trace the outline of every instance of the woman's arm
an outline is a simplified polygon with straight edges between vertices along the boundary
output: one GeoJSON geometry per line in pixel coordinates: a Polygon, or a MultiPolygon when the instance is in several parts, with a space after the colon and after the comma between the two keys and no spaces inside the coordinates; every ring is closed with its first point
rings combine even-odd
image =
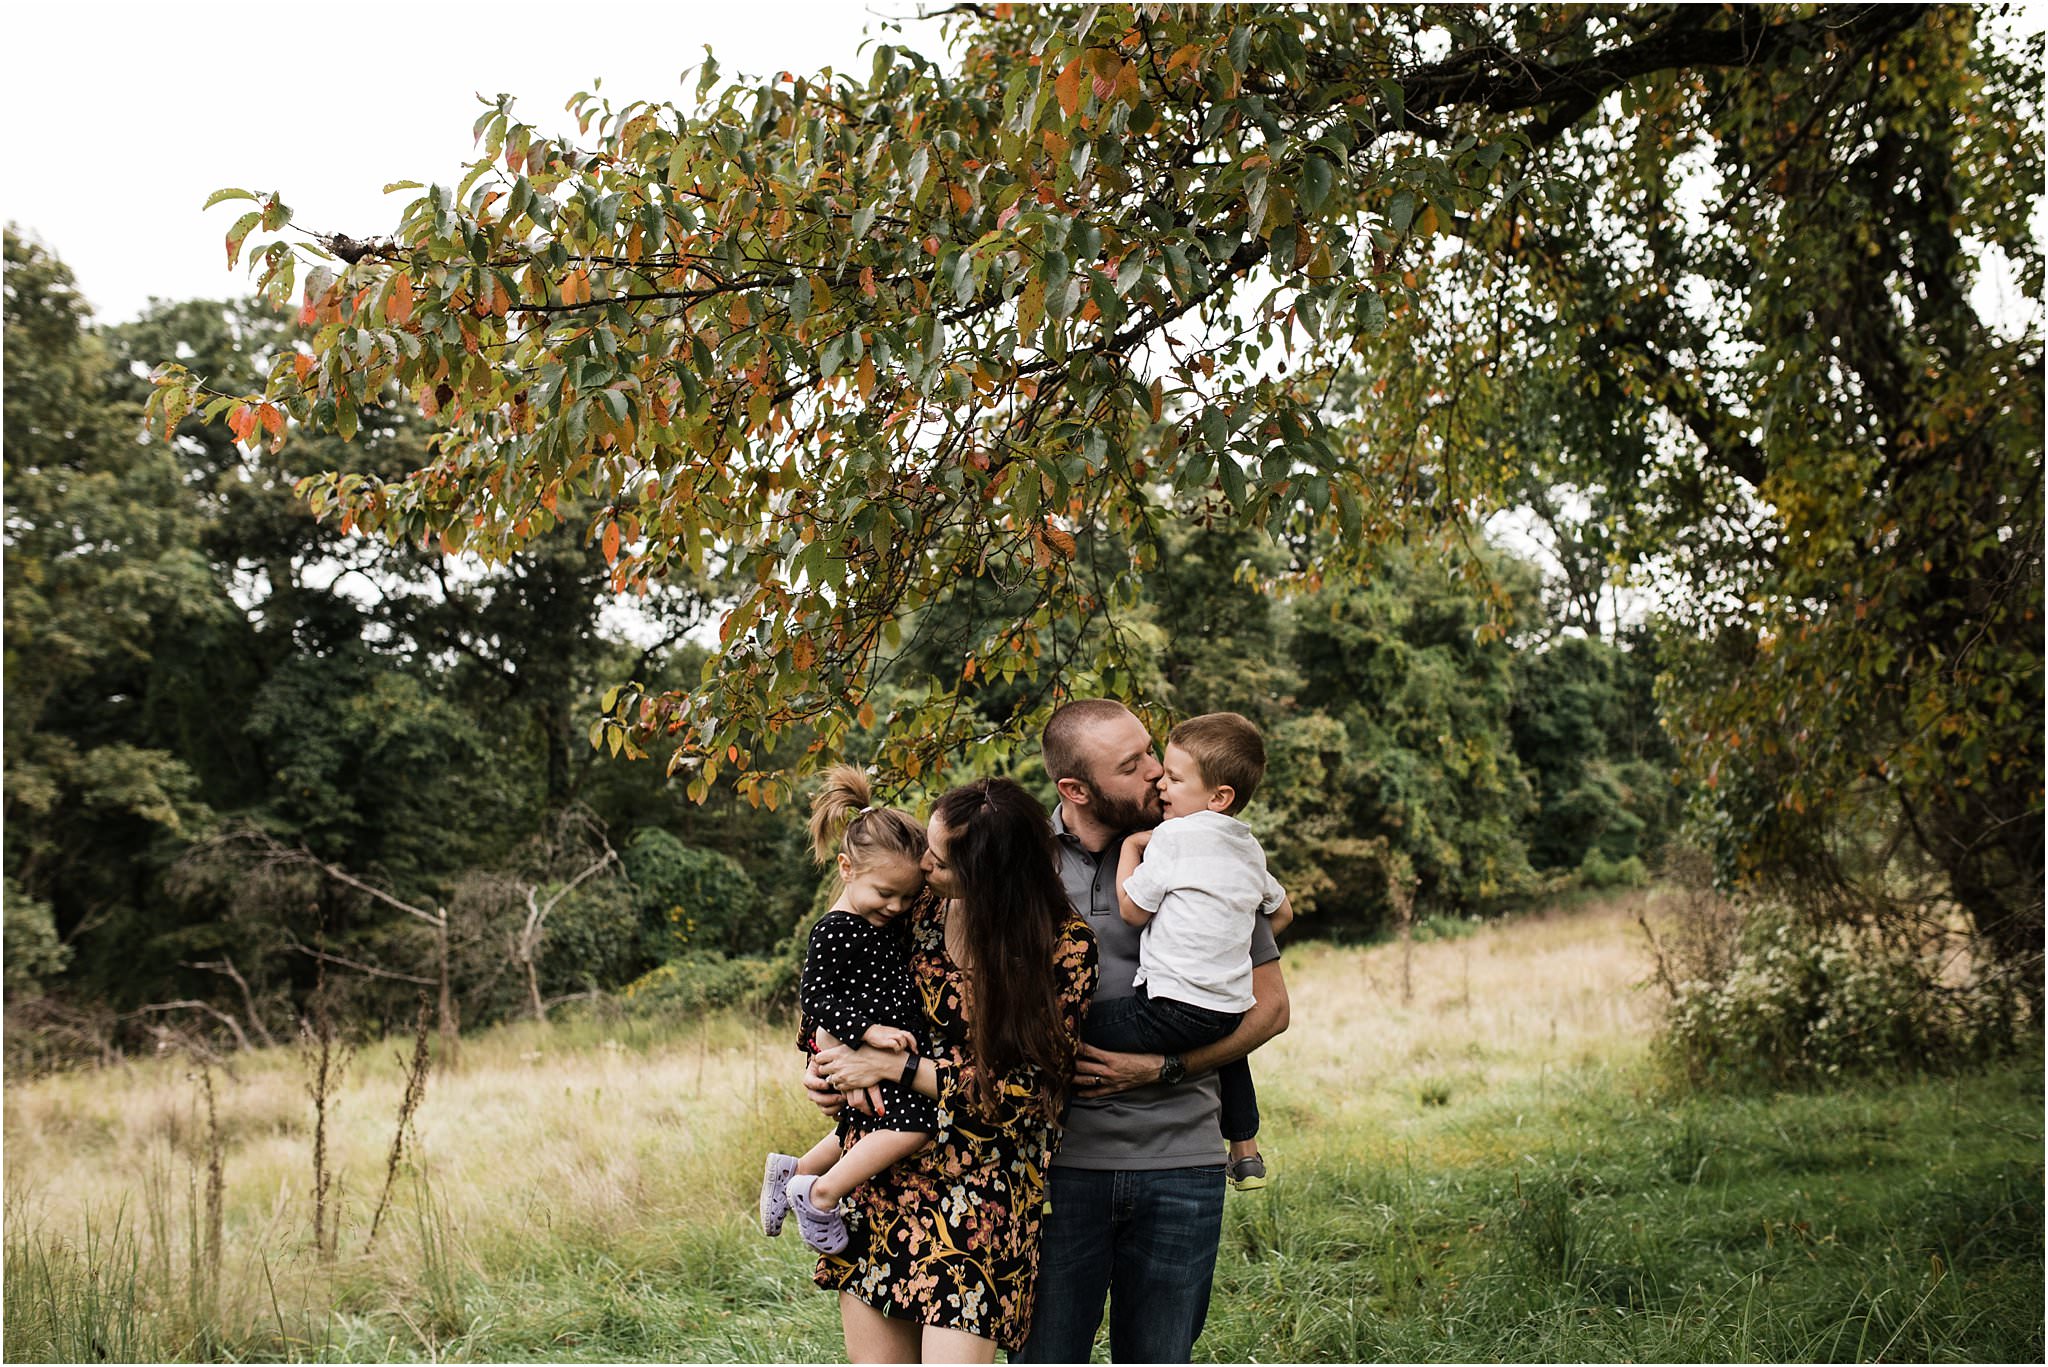
{"type": "MultiPolygon", "coordinates": [[[[836,1044],[819,1050],[816,1061],[820,1074],[841,1093],[856,1092],[884,1081],[901,1082],[910,1054],[908,1050],[863,1046],[856,1048],[836,1044]]],[[[937,1098],[938,1084],[935,1067],[929,1059],[920,1057],[912,1088],[925,1096],[937,1098]]]]}

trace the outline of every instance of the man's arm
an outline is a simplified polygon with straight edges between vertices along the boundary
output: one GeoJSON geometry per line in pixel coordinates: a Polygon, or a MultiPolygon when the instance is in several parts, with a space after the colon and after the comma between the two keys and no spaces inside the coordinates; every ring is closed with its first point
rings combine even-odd
{"type": "Polygon", "coordinates": [[[1280,960],[1275,959],[1253,967],[1253,989],[1256,1000],[1230,1035],[1210,1045],[1202,1046],[1182,1056],[1188,1074],[1207,1072],[1243,1058],[1287,1029],[1290,1022],[1290,1005],[1280,960]]]}
{"type": "MultiPolygon", "coordinates": [[[[1244,1057],[1285,1030],[1290,1022],[1290,1006],[1279,959],[1253,966],[1255,1003],[1228,1037],[1182,1055],[1188,1075],[1210,1070],[1244,1057]]],[[[1136,1054],[1111,1052],[1083,1044],[1077,1059],[1075,1085],[1077,1094],[1087,1097],[1103,1097],[1159,1081],[1165,1058],[1157,1053],[1136,1054]]]]}

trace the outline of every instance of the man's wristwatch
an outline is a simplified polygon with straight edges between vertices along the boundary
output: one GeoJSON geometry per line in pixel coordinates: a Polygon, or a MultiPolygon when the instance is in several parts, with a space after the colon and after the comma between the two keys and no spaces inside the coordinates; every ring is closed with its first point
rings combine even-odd
{"type": "Polygon", "coordinates": [[[1177,1084],[1185,1078],[1186,1070],[1183,1061],[1178,1054],[1164,1054],[1160,1071],[1159,1082],[1167,1084],[1177,1084]]]}
{"type": "Polygon", "coordinates": [[[906,1063],[900,1078],[900,1085],[906,1089],[914,1089],[921,1061],[920,1057],[914,1050],[907,1053],[906,1063]]]}

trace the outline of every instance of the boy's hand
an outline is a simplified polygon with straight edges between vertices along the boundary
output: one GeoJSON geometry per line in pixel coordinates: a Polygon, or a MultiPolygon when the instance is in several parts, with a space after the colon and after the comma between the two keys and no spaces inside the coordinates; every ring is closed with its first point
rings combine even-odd
{"type": "Polygon", "coordinates": [[[1132,834],[1126,837],[1123,850],[1134,853],[1140,857],[1152,841],[1155,832],[1151,830],[1144,830],[1132,834]]]}
{"type": "Polygon", "coordinates": [[[909,1031],[882,1024],[869,1026],[863,1036],[863,1043],[877,1048],[900,1051],[916,1051],[916,1037],[909,1031]]]}

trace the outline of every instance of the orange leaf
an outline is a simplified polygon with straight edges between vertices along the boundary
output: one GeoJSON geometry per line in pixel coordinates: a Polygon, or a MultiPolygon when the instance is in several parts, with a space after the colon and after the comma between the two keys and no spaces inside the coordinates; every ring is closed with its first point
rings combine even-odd
{"type": "Polygon", "coordinates": [[[274,437],[282,436],[284,429],[284,421],[282,413],[273,404],[265,403],[260,408],[257,415],[265,429],[274,437]]]}
{"type": "Polygon", "coordinates": [[[311,375],[315,367],[314,359],[306,353],[295,353],[294,358],[294,367],[298,379],[303,382],[311,375]]]}
{"type": "Polygon", "coordinates": [[[1075,57],[1056,79],[1055,88],[1062,111],[1066,116],[1071,117],[1078,111],[1081,103],[1081,58],[1075,57]]]}
{"type": "Polygon", "coordinates": [[[603,539],[603,552],[608,564],[616,563],[620,545],[620,533],[618,523],[612,522],[607,525],[603,539]]]}
{"type": "Polygon", "coordinates": [[[386,308],[387,315],[392,322],[401,325],[410,320],[413,310],[413,293],[411,283],[407,274],[400,272],[393,278],[386,308]]]}
{"type": "Polygon", "coordinates": [[[860,286],[863,293],[866,297],[873,298],[877,297],[878,291],[872,268],[865,266],[861,269],[860,280],[860,286]]]}
{"type": "Polygon", "coordinates": [[[950,186],[950,193],[956,209],[963,214],[968,212],[974,207],[974,196],[972,190],[964,184],[956,182],[950,186]]]}
{"type": "Polygon", "coordinates": [[[751,322],[751,314],[745,296],[736,296],[729,311],[729,321],[736,327],[747,327],[751,322]]]}
{"type": "Polygon", "coordinates": [[[862,399],[867,399],[871,394],[875,385],[876,375],[872,354],[864,356],[856,376],[855,387],[862,399]]]}

